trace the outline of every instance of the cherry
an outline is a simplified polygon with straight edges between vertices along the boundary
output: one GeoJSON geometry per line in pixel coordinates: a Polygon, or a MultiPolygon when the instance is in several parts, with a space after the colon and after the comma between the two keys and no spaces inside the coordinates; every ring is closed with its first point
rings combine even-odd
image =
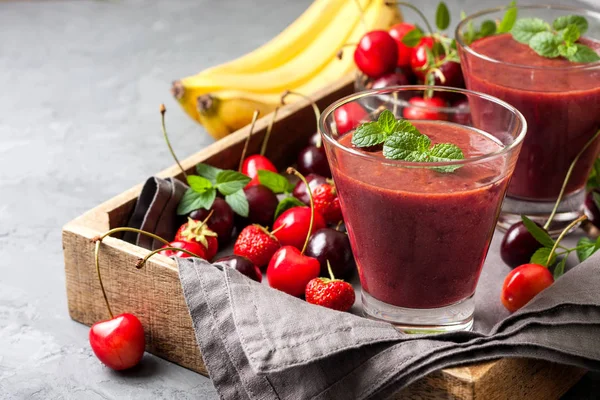
{"type": "Polygon", "coordinates": [[[322,140],[321,136],[319,132],[317,132],[310,136],[310,137],[308,141],[308,144],[314,146],[321,147],[322,145],[322,140]]]}
{"type": "Polygon", "coordinates": [[[509,267],[514,268],[520,265],[528,263],[533,255],[539,248],[543,247],[531,234],[527,229],[523,222],[519,222],[512,225],[506,232],[503,238],[500,249],[500,254],[502,259],[509,267]]]}
{"type": "Polygon", "coordinates": [[[130,368],[138,364],[142,358],[145,350],[145,339],[143,326],[136,316],[128,313],[124,313],[108,320],[98,322],[92,325],[89,334],[89,341],[92,349],[97,358],[108,367],[114,370],[122,370],[130,368]]]}
{"type": "Polygon", "coordinates": [[[441,86],[446,86],[460,88],[464,88],[465,84],[461,66],[459,63],[452,61],[445,61],[439,68],[444,77],[444,82],[442,82],[439,75],[435,74],[435,81],[434,85],[441,86]]]}
{"type": "Polygon", "coordinates": [[[597,197],[600,193],[600,189],[594,189],[587,193],[584,204],[584,211],[589,221],[596,227],[600,227],[600,210],[597,205],[596,201],[594,199],[594,194],[595,192],[597,197]]]}
{"type": "MultiPolygon", "coordinates": [[[[302,180],[299,180],[294,188],[293,192],[293,196],[307,205],[311,204],[310,203],[310,199],[308,191],[306,190],[306,186],[302,180]]],[[[305,178],[308,183],[311,190],[314,191],[315,188],[320,185],[327,182],[327,178],[316,174],[308,174],[305,178]]]]}
{"type": "Polygon", "coordinates": [[[324,146],[319,147],[310,145],[301,150],[297,158],[298,170],[304,175],[313,173],[327,177],[332,177],[324,146]]]}
{"type": "Polygon", "coordinates": [[[280,242],[284,246],[292,246],[301,249],[306,236],[326,227],[325,219],[317,212],[314,212],[314,220],[312,229],[309,234],[309,228],[311,216],[311,207],[293,207],[281,214],[274,223],[272,233],[280,242]]]}
{"type": "Polygon", "coordinates": [[[397,62],[397,66],[402,67],[406,66],[410,66],[410,62],[413,49],[405,45],[402,40],[407,33],[416,28],[413,24],[403,23],[405,22],[393,25],[389,30],[390,36],[395,40],[398,52],[397,62]]]}
{"type": "Polygon", "coordinates": [[[394,70],[396,66],[398,58],[398,48],[395,40],[388,32],[381,30],[375,30],[369,32],[362,37],[357,46],[354,53],[354,60],[358,68],[366,75],[373,78],[376,78],[394,70]]]}
{"type": "Polygon", "coordinates": [[[510,312],[514,312],[522,307],[535,297],[539,293],[551,285],[554,281],[553,277],[548,268],[538,264],[523,264],[512,271],[508,274],[504,281],[501,294],[501,300],[503,304],[510,312]]]}
{"type": "Polygon", "coordinates": [[[277,196],[267,187],[261,184],[244,188],[244,191],[249,204],[249,214],[247,220],[248,223],[254,223],[263,226],[268,226],[272,224],[278,203],[277,196]]]}
{"type": "MultiPolygon", "coordinates": [[[[201,243],[194,241],[174,241],[163,247],[171,247],[183,249],[195,254],[199,256],[200,258],[209,259],[207,256],[207,250],[201,243]]],[[[192,257],[191,255],[185,252],[168,249],[159,252],[159,254],[169,257],[173,257],[186,258],[192,257]]]]}
{"type": "Polygon", "coordinates": [[[260,283],[262,280],[262,274],[259,268],[255,265],[247,258],[242,256],[236,255],[229,256],[223,257],[215,261],[215,263],[219,263],[224,265],[229,268],[236,270],[251,279],[260,283]]]}
{"type": "Polygon", "coordinates": [[[378,78],[372,83],[371,88],[374,89],[380,89],[392,86],[396,86],[409,85],[410,81],[408,77],[402,72],[394,72],[382,76],[378,78]]]}
{"type": "Polygon", "coordinates": [[[459,124],[467,126],[472,126],[472,121],[469,103],[466,96],[461,96],[463,97],[454,101],[451,106],[455,110],[451,115],[451,120],[459,124]]]}
{"type": "Polygon", "coordinates": [[[232,209],[226,201],[220,197],[216,197],[210,209],[201,208],[193,211],[187,216],[195,220],[202,221],[206,219],[211,211],[214,212],[207,222],[208,227],[218,235],[218,241],[220,245],[227,244],[231,238],[234,225],[234,213],[232,209]]]}
{"type": "Polygon", "coordinates": [[[368,119],[368,112],[357,102],[349,102],[337,108],[334,112],[334,118],[336,125],[338,134],[341,135],[351,131],[359,125],[363,121],[368,119]]]}
{"type": "Polygon", "coordinates": [[[447,114],[439,110],[435,109],[447,107],[446,101],[439,97],[423,98],[419,96],[410,98],[409,102],[412,106],[407,106],[403,111],[403,117],[412,120],[448,120],[447,114]]]}
{"type": "Polygon", "coordinates": [[[255,154],[248,157],[243,161],[241,172],[253,179],[248,183],[248,186],[252,186],[260,184],[258,177],[258,170],[266,170],[277,173],[278,171],[274,165],[268,158],[264,156],[259,154],[255,154]]]}
{"type": "Polygon", "coordinates": [[[272,257],[267,268],[267,278],[270,286],[277,289],[294,296],[303,296],[306,286],[311,280],[319,276],[320,264],[317,259],[302,254],[298,248],[290,246],[282,246],[272,257]]]}
{"type": "Polygon", "coordinates": [[[410,65],[413,72],[418,79],[423,80],[427,71],[423,68],[428,64],[427,49],[428,47],[431,51],[435,43],[434,38],[427,36],[429,37],[423,37],[418,45],[415,47],[413,49],[410,60],[410,65]]]}
{"type": "Polygon", "coordinates": [[[316,258],[320,264],[320,272],[319,276],[328,276],[327,260],[329,261],[334,275],[340,278],[349,276],[354,269],[355,263],[349,240],[347,234],[331,228],[324,228],[315,232],[309,239],[306,251],[306,255],[316,258]]]}

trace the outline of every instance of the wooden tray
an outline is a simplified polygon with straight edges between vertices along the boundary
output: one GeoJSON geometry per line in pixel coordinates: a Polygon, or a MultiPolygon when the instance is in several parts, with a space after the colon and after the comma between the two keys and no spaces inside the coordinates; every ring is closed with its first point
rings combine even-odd
{"type": "MultiPolygon", "coordinates": [[[[105,238],[103,242],[100,262],[103,281],[114,313],[130,312],[138,316],[145,328],[148,352],[205,375],[207,371],[195,340],[192,324],[184,299],[175,262],[164,256],[156,255],[140,270],[135,268],[136,261],[147,254],[147,250],[115,238],[105,238]]],[[[517,399],[521,398],[542,399],[557,398],[578,381],[586,371],[541,361],[516,359],[501,360],[439,371],[419,381],[397,394],[397,399],[517,399]]],[[[141,190],[140,184],[78,217],[63,228],[63,244],[69,313],[72,319],[88,325],[108,317],[95,269],[93,257],[94,245],[90,240],[110,229],[125,225],[141,190]]],[[[315,122],[312,108],[302,100],[280,109],[269,145],[268,157],[281,169],[287,167],[315,130],[315,122]]],[[[225,169],[236,169],[248,131],[246,127],[211,145],[182,162],[184,168],[191,173],[197,163],[203,162],[225,169]]],[[[351,93],[353,78],[348,77],[313,95],[321,110],[337,99],[351,93]]],[[[258,153],[270,116],[266,116],[257,122],[255,132],[249,144],[249,154],[258,153]]],[[[156,175],[164,178],[174,176],[179,177],[179,168],[175,165],[156,175]]]]}

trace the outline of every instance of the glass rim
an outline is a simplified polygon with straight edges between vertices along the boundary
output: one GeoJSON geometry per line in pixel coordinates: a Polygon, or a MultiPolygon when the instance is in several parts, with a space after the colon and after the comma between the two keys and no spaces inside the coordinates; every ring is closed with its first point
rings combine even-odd
{"type": "MultiPolygon", "coordinates": [[[[592,69],[600,67],[600,61],[559,67],[553,66],[535,66],[505,62],[482,54],[476,51],[470,46],[463,41],[463,37],[460,33],[462,29],[467,23],[471,22],[475,19],[489,14],[504,11],[512,6],[501,6],[499,7],[485,9],[468,16],[457,25],[454,35],[456,41],[463,50],[472,55],[492,63],[500,64],[523,69],[546,70],[564,71],[571,70],[581,70],[592,69]]],[[[537,5],[519,5],[513,6],[519,9],[538,9],[559,10],[595,16],[600,21],[600,12],[588,9],[555,4],[539,4],[537,5]]]]}
{"type": "MultiPolygon", "coordinates": [[[[362,158],[378,162],[401,167],[422,168],[428,168],[450,166],[462,166],[476,163],[497,157],[511,152],[522,143],[527,131],[527,122],[525,118],[518,109],[509,104],[495,97],[482,93],[469,90],[442,86],[414,85],[403,85],[371,90],[367,90],[349,95],[335,101],[326,108],[321,115],[318,126],[320,134],[327,142],[343,151],[362,158]],[[366,152],[340,144],[325,127],[325,122],[339,107],[362,98],[380,95],[390,94],[394,92],[407,91],[424,91],[429,89],[446,92],[459,93],[467,95],[473,95],[498,105],[506,109],[510,112],[515,115],[520,124],[517,128],[519,132],[515,137],[513,142],[493,152],[474,157],[470,157],[459,160],[439,162],[413,162],[381,158],[366,152]]],[[[450,107],[432,107],[427,109],[433,109],[442,111],[450,107]]],[[[460,124],[456,125],[465,126],[460,124]]]]}

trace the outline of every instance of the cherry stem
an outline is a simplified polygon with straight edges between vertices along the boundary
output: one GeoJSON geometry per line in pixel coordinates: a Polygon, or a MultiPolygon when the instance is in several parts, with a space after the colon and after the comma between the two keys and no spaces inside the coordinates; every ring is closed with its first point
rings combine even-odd
{"type": "MultiPolygon", "coordinates": [[[[307,96],[301,93],[287,90],[282,94],[281,100],[281,104],[285,104],[285,100],[288,95],[294,95],[299,96],[303,98],[308,102],[309,102],[313,109],[315,116],[316,120],[317,132],[319,132],[319,124],[321,113],[317,105],[314,100],[307,96]]],[[[322,146],[322,140],[320,134],[316,144],[317,149],[322,146]]]]}
{"type": "Polygon", "coordinates": [[[600,135],[600,129],[594,135],[584,146],[576,156],[573,160],[568,170],[556,202],[547,222],[545,224],[543,228],[547,231],[558,209],[560,203],[564,194],[568,182],[570,178],[575,166],[579,159],[587,149],[600,135]]]}
{"type": "Polygon", "coordinates": [[[270,233],[273,234],[277,233],[279,231],[285,227],[287,225],[283,225],[283,224],[281,225],[277,228],[271,231],[270,233]]]}
{"type": "Polygon", "coordinates": [[[583,215],[578,218],[572,222],[564,229],[556,240],[553,247],[552,248],[545,266],[549,266],[553,256],[556,250],[559,246],[560,241],[569,233],[570,229],[571,229],[579,223],[586,220],[588,216],[584,215],[583,215]]]}
{"type": "Polygon", "coordinates": [[[340,220],[337,224],[335,229],[336,231],[340,231],[341,224],[343,223],[343,220],[340,220]]]}
{"type": "Polygon", "coordinates": [[[330,263],[328,259],[326,261],[328,269],[328,272],[330,276],[330,278],[332,281],[335,280],[335,279],[330,263]]]}
{"type": "Polygon", "coordinates": [[[174,247],[164,247],[162,248],[156,249],[147,254],[144,258],[138,260],[137,265],[136,263],[136,268],[141,269],[152,256],[163,251],[179,251],[189,255],[193,257],[199,258],[203,258],[198,255],[188,250],[182,248],[174,247]]]}
{"type": "Polygon", "coordinates": [[[240,160],[238,171],[241,173],[242,171],[243,163],[246,156],[247,151],[250,139],[252,135],[255,126],[256,120],[257,120],[260,113],[260,111],[259,110],[255,110],[253,116],[249,132],[245,142],[240,160]]]}
{"type": "Polygon", "coordinates": [[[100,245],[103,239],[116,233],[123,232],[132,232],[140,234],[143,234],[161,242],[168,245],[169,243],[168,241],[155,234],[134,228],[124,227],[115,228],[108,231],[102,235],[94,238],[92,240],[95,244],[95,248],[94,257],[97,275],[99,280],[100,285],[107,309],[111,319],[114,318],[108,299],[103,283],[100,270],[99,257],[99,253],[100,245]]]}
{"type": "Polygon", "coordinates": [[[359,9],[360,15],[361,24],[362,24],[366,31],[368,31],[368,27],[364,18],[364,11],[361,5],[359,0],[354,0],[355,4],[356,4],[358,9],[359,9]]]}
{"type": "Polygon", "coordinates": [[[260,155],[264,156],[266,152],[268,142],[270,138],[271,132],[273,128],[279,108],[280,107],[276,107],[273,112],[272,117],[267,128],[263,142],[261,146],[260,155]]]}
{"type": "Polygon", "coordinates": [[[164,138],[171,154],[173,158],[179,167],[185,179],[187,180],[187,175],[181,164],[178,159],[173,149],[171,144],[166,130],[165,119],[166,108],[163,103],[160,106],[161,120],[162,130],[164,138]]]}
{"type": "Polygon", "coordinates": [[[304,176],[292,167],[288,167],[287,172],[288,174],[292,174],[296,176],[303,181],[307,189],[309,196],[310,201],[311,215],[309,224],[309,228],[307,234],[301,253],[303,255],[307,247],[308,243],[313,227],[315,211],[314,206],[314,201],[311,188],[310,188],[309,184],[304,176]]]}
{"type": "Polygon", "coordinates": [[[207,224],[207,222],[211,217],[214,213],[215,211],[213,208],[209,213],[207,217],[203,220],[200,226],[202,227],[203,226],[207,224]]]}
{"type": "Polygon", "coordinates": [[[423,13],[415,6],[409,3],[400,1],[386,1],[386,5],[390,6],[394,5],[399,6],[403,5],[411,9],[417,13],[424,22],[428,30],[428,33],[431,34],[434,32],[429,22],[423,13]]]}

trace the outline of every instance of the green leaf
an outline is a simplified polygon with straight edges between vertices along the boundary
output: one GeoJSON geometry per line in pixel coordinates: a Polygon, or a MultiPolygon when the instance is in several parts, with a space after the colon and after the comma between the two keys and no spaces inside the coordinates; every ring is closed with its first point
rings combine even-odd
{"type": "Polygon", "coordinates": [[[358,147],[367,147],[379,144],[384,142],[386,138],[386,134],[381,128],[377,122],[369,122],[361,125],[356,129],[352,137],[352,144],[358,147]]]}
{"type": "Polygon", "coordinates": [[[541,19],[537,18],[524,18],[516,21],[514,25],[511,30],[511,33],[514,39],[519,42],[524,44],[528,44],[532,37],[541,32],[547,32],[550,30],[548,24],[541,19]]]}
{"type": "Polygon", "coordinates": [[[276,219],[284,212],[291,208],[301,206],[306,206],[303,202],[292,196],[290,196],[282,199],[278,204],[276,209],[274,218],[276,219]]]}
{"type": "Polygon", "coordinates": [[[554,274],[553,272],[554,280],[556,280],[557,279],[564,274],[565,267],[567,259],[567,257],[566,256],[561,259],[561,260],[556,266],[554,269],[554,274]]]}
{"type": "Polygon", "coordinates": [[[585,17],[574,15],[568,15],[559,17],[553,21],[553,26],[555,30],[560,31],[564,29],[569,25],[575,25],[578,29],[581,36],[588,30],[588,22],[585,17]]]}
{"type": "Polygon", "coordinates": [[[592,193],[592,198],[594,202],[599,211],[600,209],[600,193],[599,193],[595,191],[593,192],[592,193]]]}
{"type": "Polygon", "coordinates": [[[585,261],[588,258],[595,252],[596,243],[587,237],[581,237],[577,243],[577,248],[576,253],[579,260],[581,262],[585,261]]]}
{"type": "Polygon", "coordinates": [[[600,158],[597,158],[594,162],[594,164],[587,181],[586,186],[587,190],[589,191],[597,187],[600,187],[600,158]]]}
{"type": "MultiPolygon", "coordinates": [[[[443,143],[434,145],[429,151],[429,161],[434,162],[441,162],[459,160],[464,159],[464,155],[461,149],[453,144],[443,143]]],[[[435,167],[434,170],[441,172],[452,172],[461,167],[460,165],[453,165],[451,166],[435,167]]]]}
{"type": "Polygon", "coordinates": [[[216,186],[220,193],[224,195],[229,195],[234,193],[242,189],[249,183],[251,179],[247,176],[243,174],[236,171],[230,170],[223,170],[217,174],[216,179],[216,186]]]}
{"type": "Polygon", "coordinates": [[[387,158],[397,160],[401,160],[419,162],[427,161],[427,151],[431,143],[428,137],[419,133],[407,131],[405,132],[396,132],[385,141],[383,148],[383,155],[387,158]]]}
{"type": "Polygon", "coordinates": [[[560,43],[556,36],[550,32],[539,32],[532,37],[529,42],[529,46],[538,54],[542,56],[550,58],[554,58],[559,56],[559,51],[558,47],[560,43]]]}
{"type": "Polygon", "coordinates": [[[199,175],[210,180],[213,184],[216,182],[216,178],[217,174],[223,170],[203,163],[200,163],[196,165],[196,170],[198,174],[199,175]]]}
{"type": "Polygon", "coordinates": [[[209,189],[213,186],[210,180],[207,179],[203,177],[195,175],[188,175],[187,178],[188,185],[195,191],[199,193],[203,193],[209,189]]]}
{"type": "Polygon", "coordinates": [[[258,170],[258,179],[261,184],[267,187],[277,194],[280,193],[287,193],[293,190],[294,186],[286,177],[274,172],[266,170],[258,170]]]}
{"type": "Polygon", "coordinates": [[[577,48],[575,45],[571,44],[570,45],[564,44],[559,44],[558,49],[560,56],[567,58],[571,57],[577,52],[577,48]]]}
{"type": "Polygon", "coordinates": [[[415,28],[405,34],[405,35],[402,39],[402,43],[408,47],[413,47],[417,46],[423,37],[423,33],[419,28],[415,28]]]}
{"type": "Polygon", "coordinates": [[[552,248],[555,242],[550,236],[547,231],[535,223],[526,216],[522,214],[521,218],[523,223],[531,235],[543,246],[547,248],[552,248]]]}
{"type": "Polygon", "coordinates": [[[566,28],[560,31],[560,35],[564,41],[568,44],[572,44],[576,42],[579,38],[580,36],[580,32],[577,26],[573,24],[569,24],[566,28]]]}
{"type": "Polygon", "coordinates": [[[496,33],[497,27],[495,22],[490,20],[487,20],[482,22],[479,33],[478,37],[485,37],[490,36],[496,33]]]}
{"type": "Polygon", "coordinates": [[[195,210],[202,208],[208,209],[211,208],[213,203],[216,196],[216,190],[212,188],[202,193],[195,191],[191,188],[188,188],[178,205],[177,212],[178,215],[185,215],[195,210]]]}
{"type": "Polygon", "coordinates": [[[389,110],[385,110],[379,115],[377,123],[379,124],[379,126],[385,133],[389,134],[393,133],[397,123],[397,121],[393,113],[389,110]]]}
{"type": "Polygon", "coordinates": [[[570,61],[578,63],[584,63],[600,61],[600,56],[591,48],[581,44],[577,43],[573,45],[577,47],[577,50],[573,56],[566,58],[570,61]]]}
{"type": "Polygon", "coordinates": [[[239,190],[232,194],[225,196],[225,201],[230,205],[234,212],[243,217],[248,217],[249,210],[249,206],[248,201],[243,190],[239,190]]]}
{"type": "MultiPolygon", "coordinates": [[[[549,266],[547,262],[550,255],[551,249],[546,247],[543,247],[539,249],[531,256],[530,263],[538,264],[544,266],[548,267],[549,266]]],[[[556,258],[556,253],[555,253],[552,258],[550,265],[551,265],[555,262],[556,258]]]]}
{"type": "Polygon", "coordinates": [[[438,4],[438,6],[436,12],[436,24],[437,28],[441,31],[447,29],[450,23],[450,14],[447,6],[443,1],[438,4]]]}
{"type": "Polygon", "coordinates": [[[516,7],[516,2],[512,1],[509,6],[502,19],[498,25],[497,29],[497,33],[507,33],[511,31],[517,19],[518,11],[516,7]]]}

